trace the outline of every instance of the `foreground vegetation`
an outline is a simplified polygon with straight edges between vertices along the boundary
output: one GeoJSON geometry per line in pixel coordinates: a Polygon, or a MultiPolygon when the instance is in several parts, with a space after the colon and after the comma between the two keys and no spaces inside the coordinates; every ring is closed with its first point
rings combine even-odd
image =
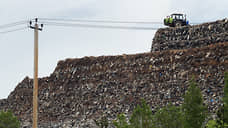
{"type": "MultiPolygon", "coordinates": [[[[175,106],[170,103],[170,104],[158,110],[153,114],[150,108],[146,103],[146,101],[142,100],[141,104],[136,107],[133,111],[132,115],[130,117],[129,122],[124,114],[119,114],[116,120],[113,121],[113,125],[117,128],[228,128],[228,73],[225,73],[225,82],[223,102],[223,106],[219,108],[217,114],[217,118],[213,120],[208,113],[207,106],[203,104],[203,100],[201,92],[193,78],[190,82],[190,85],[184,97],[184,103],[180,106],[175,106]]],[[[107,119],[103,117],[101,120],[95,122],[101,128],[107,128],[109,124],[107,119]]]]}
{"type": "Polygon", "coordinates": [[[0,128],[19,128],[20,127],[20,123],[17,118],[18,117],[15,117],[11,111],[5,111],[7,112],[1,111],[0,114],[0,128]]]}

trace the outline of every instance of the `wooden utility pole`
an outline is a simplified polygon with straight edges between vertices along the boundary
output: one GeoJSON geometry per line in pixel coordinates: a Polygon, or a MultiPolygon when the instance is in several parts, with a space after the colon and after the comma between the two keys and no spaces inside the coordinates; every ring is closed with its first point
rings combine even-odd
{"type": "Polygon", "coordinates": [[[37,128],[38,120],[38,33],[39,29],[41,32],[43,25],[44,24],[41,24],[41,28],[39,28],[38,21],[37,17],[35,20],[35,23],[33,27],[32,25],[32,21],[30,21],[30,28],[33,29],[34,29],[34,72],[33,89],[33,128],[37,128]]]}

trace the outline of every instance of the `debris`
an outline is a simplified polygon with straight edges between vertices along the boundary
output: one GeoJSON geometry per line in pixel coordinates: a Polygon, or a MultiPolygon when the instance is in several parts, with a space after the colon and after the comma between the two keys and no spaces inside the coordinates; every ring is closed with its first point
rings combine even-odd
{"type": "MultiPolygon", "coordinates": [[[[164,106],[171,102],[176,105],[180,105],[183,101],[183,96],[188,87],[189,81],[194,75],[202,91],[205,102],[208,105],[210,112],[216,112],[221,102],[223,90],[224,73],[228,68],[228,42],[221,43],[213,42],[213,45],[197,48],[181,50],[169,50],[158,52],[147,53],[132,55],[90,57],[86,57],[79,59],[69,59],[59,62],[54,72],[49,77],[39,78],[39,123],[41,128],[52,127],[56,128],[61,127],[72,127],[79,128],[95,127],[94,119],[99,119],[102,115],[106,115],[108,119],[115,119],[117,114],[127,112],[131,113],[135,106],[144,98],[150,105],[154,112],[158,106],[164,106]],[[212,103],[210,99],[214,99],[212,103]]],[[[31,127],[32,99],[33,79],[26,77],[6,99],[0,100],[0,110],[7,109],[11,109],[14,113],[22,122],[22,126],[31,127]]],[[[171,44],[166,47],[161,47],[164,49],[170,49],[172,42],[162,42],[171,44]]],[[[202,40],[197,47],[202,43],[205,46],[208,38],[202,40]]],[[[177,42],[181,42],[183,39],[177,36],[177,42]]],[[[198,41],[192,34],[191,39],[198,41]]],[[[173,44],[173,48],[178,48],[178,45],[173,44]]],[[[165,31],[159,30],[159,32],[169,34],[165,31]]],[[[159,38],[155,37],[155,43],[159,38]]],[[[204,28],[199,26],[193,29],[200,28],[204,28]]],[[[160,42],[165,41],[160,38],[160,42]]],[[[186,48],[190,46],[186,43],[186,48]]],[[[153,47],[156,49],[159,47],[153,47]]]]}
{"type": "Polygon", "coordinates": [[[223,42],[228,42],[228,24],[227,19],[222,19],[224,20],[221,20],[209,23],[199,24],[201,25],[188,26],[173,28],[162,28],[157,31],[155,35],[152,43],[151,52],[156,51],[179,49],[196,48],[205,46],[216,43],[223,42]]]}

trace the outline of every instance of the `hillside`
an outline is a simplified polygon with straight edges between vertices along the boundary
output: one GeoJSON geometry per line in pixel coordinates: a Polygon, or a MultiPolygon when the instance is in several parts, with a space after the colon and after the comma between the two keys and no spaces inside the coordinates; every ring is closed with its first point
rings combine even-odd
{"type": "MultiPolygon", "coordinates": [[[[166,49],[158,51],[154,50],[154,52],[131,55],[110,56],[90,57],[86,57],[78,59],[67,59],[59,62],[53,73],[47,77],[39,79],[39,113],[40,127],[95,127],[93,120],[105,115],[110,119],[114,119],[119,112],[131,113],[133,109],[139,102],[142,97],[149,103],[153,111],[159,106],[163,106],[170,102],[179,106],[183,101],[182,97],[188,86],[188,82],[194,75],[199,85],[203,94],[206,103],[210,112],[215,112],[220,104],[222,95],[224,76],[224,72],[228,70],[228,41],[214,41],[208,45],[202,45],[201,47],[179,48],[179,50],[166,49]]],[[[7,99],[0,100],[0,110],[5,109],[12,109],[14,113],[18,116],[23,123],[23,126],[31,126],[32,100],[32,92],[33,80],[27,77],[22,82],[18,84],[14,91],[9,95],[7,99]]],[[[154,39],[155,41],[160,32],[168,30],[171,31],[175,28],[166,28],[158,30],[154,39]]],[[[227,34],[228,28],[223,33],[227,34]]],[[[186,29],[184,27],[178,29],[186,29]]],[[[227,21],[225,25],[227,28],[227,21]]]]}

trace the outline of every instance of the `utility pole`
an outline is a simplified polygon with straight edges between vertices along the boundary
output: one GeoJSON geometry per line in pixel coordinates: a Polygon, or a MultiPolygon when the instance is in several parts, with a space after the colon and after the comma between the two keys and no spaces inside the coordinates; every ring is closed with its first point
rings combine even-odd
{"type": "Polygon", "coordinates": [[[37,126],[38,118],[38,31],[42,31],[43,25],[42,23],[40,29],[38,23],[38,17],[37,19],[36,17],[34,26],[32,26],[33,22],[31,20],[30,22],[30,26],[28,26],[32,29],[34,29],[34,72],[33,89],[33,127],[31,128],[37,128],[38,124],[37,126]]]}

